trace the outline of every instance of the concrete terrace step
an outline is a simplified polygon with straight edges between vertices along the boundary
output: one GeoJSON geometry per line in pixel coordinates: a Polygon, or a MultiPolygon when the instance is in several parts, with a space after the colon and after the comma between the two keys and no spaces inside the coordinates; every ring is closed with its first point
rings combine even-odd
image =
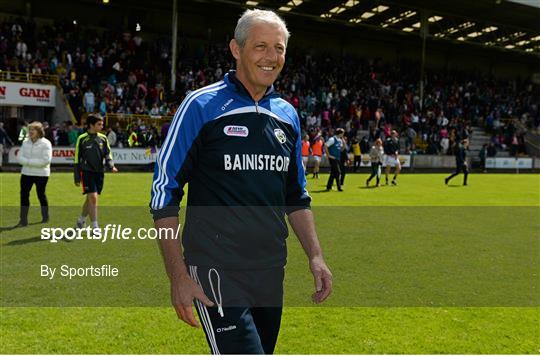
{"type": "Polygon", "coordinates": [[[367,130],[360,130],[358,131],[357,132],[357,137],[361,139],[362,137],[367,136],[369,137],[369,131],[367,130]]]}
{"type": "Polygon", "coordinates": [[[473,135],[471,138],[471,141],[478,142],[482,142],[486,143],[490,141],[490,137],[478,137],[473,135]]]}

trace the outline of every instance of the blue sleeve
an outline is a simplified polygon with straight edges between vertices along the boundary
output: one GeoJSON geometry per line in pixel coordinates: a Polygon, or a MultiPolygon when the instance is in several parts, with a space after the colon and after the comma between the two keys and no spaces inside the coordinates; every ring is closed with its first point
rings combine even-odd
{"type": "Polygon", "coordinates": [[[166,138],[159,152],[155,167],[152,186],[150,206],[154,220],[172,216],[178,216],[180,202],[184,194],[183,187],[189,181],[192,170],[197,158],[197,149],[200,140],[199,133],[204,123],[201,106],[188,95],[175,114],[166,138]]]}
{"type": "Polygon", "coordinates": [[[302,147],[300,126],[298,117],[295,112],[294,116],[295,118],[295,124],[296,140],[295,149],[292,153],[289,167],[287,187],[286,206],[286,213],[288,214],[301,209],[310,209],[311,198],[308,193],[306,187],[307,183],[305,175],[305,171],[302,162],[302,147]]]}

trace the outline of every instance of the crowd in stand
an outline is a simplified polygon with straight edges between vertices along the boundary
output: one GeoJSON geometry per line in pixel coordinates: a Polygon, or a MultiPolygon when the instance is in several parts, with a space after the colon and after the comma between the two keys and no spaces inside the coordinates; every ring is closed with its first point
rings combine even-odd
{"type": "MultiPolygon", "coordinates": [[[[116,124],[108,127],[105,133],[111,147],[126,148],[150,148],[155,149],[161,145],[161,138],[166,136],[166,131],[168,128],[168,124],[162,126],[160,130],[154,125],[148,126],[141,122],[136,122],[123,127],[118,121],[116,124]]],[[[78,124],[74,124],[70,120],[50,127],[48,122],[43,122],[44,136],[55,146],[75,147],[78,137],[84,132],[84,128],[78,124]]],[[[29,123],[22,121],[17,142],[21,144],[27,136],[29,123]]]]}
{"type": "MultiPolygon", "coordinates": [[[[437,71],[426,73],[423,103],[420,99],[418,63],[404,61],[393,66],[379,59],[361,59],[345,56],[338,58],[330,55],[298,53],[291,49],[283,72],[275,85],[277,90],[297,109],[303,128],[313,142],[318,137],[328,138],[336,128],[343,128],[349,142],[360,142],[365,150],[378,138],[386,138],[394,128],[401,134],[404,153],[450,154],[458,140],[471,136],[471,126],[483,126],[492,136],[491,147],[501,150],[511,149],[515,154],[523,150],[523,126],[536,130],[540,125],[539,91],[530,82],[517,80],[505,81],[470,73],[437,71]]],[[[38,28],[32,20],[14,19],[0,23],[0,70],[58,75],[64,92],[77,119],[90,112],[171,116],[187,92],[219,80],[226,72],[235,66],[226,44],[190,46],[183,40],[177,70],[177,85],[175,93],[167,90],[170,80],[170,43],[166,38],[147,42],[139,32],[83,30],[71,22],[58,22],[38,28]]],[[[115,125],[106,129],[117,144],[127,147],[160,145],[164,134],[157,126],[133,124],[129,126],[115,125]]],[[[69,132],[82,130],[79,126],[63,124],[49,129],[55,133],[51,143],[59,145],[74,145],[69,139],[69,132]]]]}

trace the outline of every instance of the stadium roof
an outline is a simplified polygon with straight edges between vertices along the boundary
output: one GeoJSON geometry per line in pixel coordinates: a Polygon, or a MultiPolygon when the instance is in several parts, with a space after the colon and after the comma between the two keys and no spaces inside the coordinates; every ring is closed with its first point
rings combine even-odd
{"type": "MultiPolygon", "coordinates": [[[[467,44],[528,55],[540,56],[540,0],[348,0],[177,0],[180,12],[198,11],[209,17],[221,17],[237,8],[263,8],[276,10],[285,16],[289,23],[292,17],[303,18],[308,25],[327,23],[352,29],[356,28],[390,34],[399,34],[405,36],[419,36],[422,19],[428,24],[427,37],[441,43],[467,44]]],[[[136,9],[144,13],[149,9],[172,11],[173,0],[155,0],[150,3],[146,0],[108,0],[107,6],[122,9],[136,9]]],[[[103,0],[51,0],[52,3],[65,4],[102,4],[103,0]]],[[[319,26],[318,31],[325,30],[319,26]]]]}
{"type": "Polygon", "coordinates": [[[451,0],[329,0],[325,1],[309,0],[215,0],[211,1],[199,0],[194,2],[232,5],[248,8],[253,7],[273,9],[289,16],[303,16],[319,21],[324,21],[351,26],[362,26],[377,29],[418,35],[421,25],[421,19],[424,15],[429,24],[428,37],[459,43],[469,43],[477,45],[540,55],[540,7],[524,4],[538,5],[540,0],[524,0],[519,3],[502,0],[451,0]]]}

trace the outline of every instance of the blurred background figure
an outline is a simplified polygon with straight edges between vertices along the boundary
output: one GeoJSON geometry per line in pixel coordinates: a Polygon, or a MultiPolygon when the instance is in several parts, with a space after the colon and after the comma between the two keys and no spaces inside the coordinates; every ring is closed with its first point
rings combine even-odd
{"type": "Polygon", "coordinates": [[[2,171],[3,158],[4,152],[8,148],[13,145],[13,142],[12,142],[4,128],[4,123],[0,121],[0,171],[2,171]]]}
{"type": "Polygon", "coordinates": [[[468,139],[463,139],[460,143],[456,148],[455,152],[456,162],[456,171],[452,174],[449,177],[445,178],[445,184],[449,184],[447,183],[461,172],[464,174],[463,185],[466,186],[467,184],[468,172],[469,174],[468,166],[466,158],[468,157],[466,152],[468,148],[468,139]]]}
{"type": "Polygon", "coordinates": [[[376,177],[376,186],[378,187],[380,184],[380,180],[382,163],[384,155],[384,150],[382,145],[382,141],[380,138],[375,141],[375,145],[371,149],[369,154],[370,158],[371,166],[371,173],[370,177],[366,181],[366,186],[369,187],[370,182],[372,178],[376,177]]]}

